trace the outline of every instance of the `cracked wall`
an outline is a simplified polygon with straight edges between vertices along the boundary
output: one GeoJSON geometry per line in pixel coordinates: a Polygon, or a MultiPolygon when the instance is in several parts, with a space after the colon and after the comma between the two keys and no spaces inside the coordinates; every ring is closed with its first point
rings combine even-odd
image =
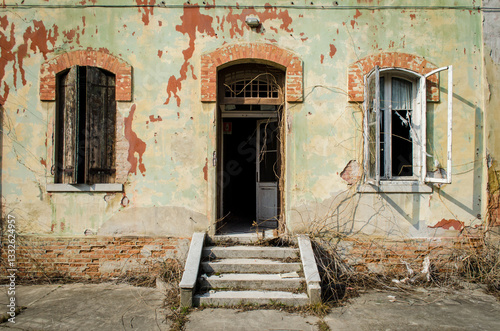
{"type": "MultiPolygon", "coordinates": [[[[361,233],[377,236],[407,237],[448,236],[456,234],[454,229],[431,228],[444,219],[456,219],[471,227],[482,224],[486,208],[484,110],[481,23],[482,13],[474,8],[476,1],[453,1],[454,9],[411,9],[412,1],[398,1],[399,8],[378,7],[395,5],[395,1],[338,1],[339,6],[333,6],[331,1],[300,2],[251,0],[240,6],[217,1],[203,3],[171,1],[163,8],[158,1],[128,1],[121,7],[97,7],[101,5],[116,6],[114,1],[97,0],[89,2],[59,1],[60,8],[43,8],[45,1],[25,1],[23,8],[0,8],[1,61],[0,66],[0,100],[3,105],[2,198],[4,216],[11,212],[19,218],[19,230],[24,233],[66,235],[83,235],[87,229],[95,234],[112,235],[190,236],[193,231],[212,230],[215,222],[216,172],[212,160],[216,145],[216,103],[202,101],[202,56],[228,45],[242,43],[271,44],[294,53],[303,62],[303,102],[286,104],[285,198],[284,205],[287,229],[292,232],[316,229],[352,234],[361,233]],[[383,52],[398,52],[416,55],[438,66],[454,65],[454,94],[453,183],[424,194],[361,194],[356,192],[356,184],[343,180],[341,174],[351,160],[363,164],[362,107],[348,99],[348,67],[362,58],[383,52]],[[125,173],[120,180],[124,185],[124,193],[48,193],[45,186],[52,182],[54,101],[40,101],[40,67],[61,54],[89,48],[110,53],[132,67],[132,100],[117,102],[121,148],[127,152],[119,159],[125,173]],[[257,16],[263,24],[257,29],[251,29],[243,22],[248,15],[257,16]],[[133,5],[155,5],[151,7],[137,7],[133,5]]],[[[446,134],[442,127],[429,131],[441,160],[447,151],[437,148],[446,134]]],[[[443,100],[433,106],[428,116],[441,123],[446,105],[443,100]]],[[[436,5],[435,1],[419,1],[420,6],[436,5]]],[[[496,103],[494,95],[489,101],[491,109],[496,103]]],[[[491,120],[488,131],[492,133],[495,120],[491,120]]],[[[487,60],[486,68],[497,65],[487,60]]]]}

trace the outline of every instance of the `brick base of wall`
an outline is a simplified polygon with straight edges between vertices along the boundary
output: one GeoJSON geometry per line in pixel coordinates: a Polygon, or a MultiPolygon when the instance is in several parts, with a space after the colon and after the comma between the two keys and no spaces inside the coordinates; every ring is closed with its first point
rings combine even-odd
{"type": "MultiPolygon", "coordinates": [[[[51,279],[102,280],[129,277],[150,277],[158,273],[162,265],[174,259],[180,261],[183,265],[188,251],[190,240],[185,238],[112,237],[71,237],[18,236],[16,244],[16,276],[21,280],[51,279]]],[[[408,275],[409,268],[416,273],[420,272],[427,256],[435,272],[448,272],[457,270],[457,264],[461,255],[466,256],[472,252],[479,252],[484,244],[483,236],[462,236],[449,238],[424,238],[395,241],[381,238],[375,239],[344,238],[339,242],[316,241],[316,252],[318,257],[330,265],[334,262],[343,264],[358,272],[389,275],[408,275]]],[[[6,279],[8,263],[6,238],[3,238],[2,259],[0,273],[1,279],[6,279]]]]}
{"type": "Polygon", "coordinates": [[[360,272],[370,274],[397,276],[407,276],[413,271],[415,275],[423,271],[425,259],[429,260],[433,273],[445,273],[456,272],[459,268],[461,258],[474,253],[479,254],[484,245],[484,238],[480,236],[466,236],[462,237],[424,238],[402,240],[374,239],[354,239],[350,238],[344,239],[337,243],[318,241],[316,247],[318,257],[323,257],[331,263],[334,259],[337,264],[341,264],[355,272],[360,272]],[[334,257],[330,253],[334,251],[334,257]]]}
{"type": "MultiPolygon", "coordinates": [[[[71,237],[18,236],[16,244],[16,260],[17,276],[19,280],[64,278],[75,279],[99,279],[104,280],[131,276],[136,277],[145,276],[149,277],[160,269],[162,263],[167,263],[174,259],[179,260],[184,263],[191,240],[183,238],[111,237],[71,237]]],[[[6,276],[8,267],[7,246],[6,238],[3,238],[2,259],[0,275],[6,276]]]]}

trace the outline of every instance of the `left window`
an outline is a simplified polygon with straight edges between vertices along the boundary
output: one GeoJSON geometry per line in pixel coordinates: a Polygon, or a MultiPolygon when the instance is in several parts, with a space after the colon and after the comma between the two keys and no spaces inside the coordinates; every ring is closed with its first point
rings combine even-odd
{"type": "Polygon", "coordinates": [[[57,75],[57,109],[55,135],[55,183],[77,184],[115,183],[115,148],[116,126],[115,75],[105,70],[90,66],[74,66],[69,69],[57,75]]]}

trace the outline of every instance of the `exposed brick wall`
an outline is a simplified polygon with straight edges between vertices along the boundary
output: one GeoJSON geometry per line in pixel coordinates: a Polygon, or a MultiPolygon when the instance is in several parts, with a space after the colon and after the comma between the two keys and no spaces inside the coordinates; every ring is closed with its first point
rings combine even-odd
{"type": "MultiPolygon", "coordinates": [[[[335,250],[342,262],[360,272],[379,274],[402,275],[408,275],[408,268],[411,268],[416,274],[422,271],[425,258],[428,256],[434,272],[449,272],[457,270],[460,254],[464,252],[470,252],[481,249],[484,244],[484,238],[481,236],[464,236],[462,237],[426,238],[421,238],[402,240],[388,240],[383,238],[370,240],[364,239],[345,238],[337,244],[335,250]]],[[[319,247],[325,248],[330,246],[321,243],[320,240],[319,247]]]]}
{"type": "Polygon", "coordinates": [[[302,60],[293,53],[289,51],[270,44],[254,43],[240,43],[238,44],[224,46],[208,54],[203,55],[201,61],[202,66],[201,71],[201,100],[204,102],[216,102],[217,78],[217,70],[232,62],[240,63],[247,59],[255,59],[273,62],[286,68],[286,100],[289,102],[303,102],[303,69],[302,60]]]}
{"type": "MultiPolygon", "coordinates": [[[[18,271],[17,276],[21,278],[31,279],[50,277],[60,277],[76,279],[108,279],[113,277],[136,276],[148,276],[162,262],[172,259],[184,260],[189,246],[189,239],[177,238],[169,238],[125,237],[121,238],[107,237],[76,237],[70,238],[64,237],[22,236],[17,238],[16,262],[18,271]]],[[[3,240],[4,246],[2,250],[2,260],[7,261],[6,251],[7,243],[3,240]]],[[[1,265],[0,274],[6,275],[6,264],[1,265]]]]}
{"type": "MultiPolygon", "coordinates": [[[[365,57],[350,65],[348,69],[348,96],[350,102],[362,102],[364,98],[364,76],[370,72],[377,65],[382,68],[401,68],[410,70],[423,75],[437,68],[436,66],[423,58],[415,55],[395,52],[384,52],[365,57]]],[[[427,101],[439,102],[439,80],[438,75],[432,75],[427,81],[427,101]]]]}
{"type": "Polygon", "coordinates": [[[75,65],[86,66],[95,66],[110,71],[116,75],[116,101],[131,101],[132,97],[132,67],[123,61],[110,54],[89,49],[87,50],[82,50],[65,53],[45,62],[41,67],[40,74],[40,99],[44,101],[53,101],[56,97],[56,74],[75,65]]]}

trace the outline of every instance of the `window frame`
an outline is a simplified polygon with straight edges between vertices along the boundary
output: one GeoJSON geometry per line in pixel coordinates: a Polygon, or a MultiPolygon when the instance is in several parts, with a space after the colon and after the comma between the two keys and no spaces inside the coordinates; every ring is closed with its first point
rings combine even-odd
{"type": "Polygon", "coordinates": [[[122,184],[115,185],[116,175],[116,134],[117,108],[115,96],[116,74],[96,66],[83,66],[75,65],[57,74],[56,79],[57,89],[56,103],[54,155],[54,184],[49,187],[51,191],[113,191],[122,190],[122,184]],[[70,73],[74,70],[72,85],[65,85],[70,73]],[[93,125],[93,123],[104,122],[100,130],[93,125]],[[68,160],[71,174],[68,175],[66,159],[68,160]],[[71,136],[67,136],[68,129],[66,125],[70,125],[71,136]],[[86,76],[82,81],[80,77],[82,73],[86,76]],[[66,95],[69,90],[70,100],[68,100],[66,95]],[[92,95],[92,90],[99,93],[92,95]],[[84,139],[83,143],[79,143],[80,139],[84,139]],[[101,98],[101,103],[95,102],[101,98]],[[108,137],[112,132],[112,138],[108,137]],[[104,79],[104,83],[100,80],[104,79]]]}
{"type": "MultiPolygon", "coordinates": [[[[421,122],[421,112],[419,111],[420,103],[418,102],[419,94],[418,83],[420,78],[412,76],[405,72],[400,70],[396,71],[388,71],[388,73],[380,76],[379,80],[384,78],[384,100],[387,100],[384,111],[380,107],[381,115],[381,122],[383,122],[384,130],[380,133],[384,135],[384,176],[381,176],[381,180],[388,181],[410,181],[418,179],[419,171],[418,164],[419,160],[418,141],[419,138],[415,131],[412,127],[419,126],[421,122]],[[411,99],[412,125],[408,129],[411,136],[412,146],[412,154],[411,159],[412,171],[412,175],[408,176],[403,176],[393,175],[393,125],[393,120],[392,116],[393,110],[392,106],[393,102],[392,93],[393,85],[392,83],[394,78],[403,80],[411,84],[411,91],[412,95],[411,99]]],[[[381,70],[382,73],[387,70],[381,70]]]]}
{"type": "MultiPolygon", "coordinates": [[[[426,188],[421,189],[418,187],[428,183],[447,184],[451,182],[452,126],[453,72],[452,65],[435,69],[424,75],[404,68],[398,68],[392,67],[382,68],[375,66],[369,73],[364,76],[364,134],[364,183],[376,188],[367,188],[361,185],[359,192],[379,192],[384,191],[383,186],[387,192],[428,192],[426,188]],[[380,146],[381,113],[380,104],[380,81],[381,73],[386,77],[390,77],[390,80],[384,79],[384,84],[391,84],[392,78],[399,77],[412,82],[413,99],[412,120],[412,126],[410,130],[414,147],[412,164],[413,170],[413,176],[392,176],[391,169],[392,158],[391,151],[392,141],[390,140],[389,148],[385,148],[383,156],[381,156],[380,146]],[[433,177],[427,174],[426,124],[427,104],[427,79],[431,76],[446,70],[448,71],[448,128],[446,177],[433,177]],[[370,158],[370,135],[370,125],[375,125],[375,143],[374,162],[370,158]],[[383,157],[385,165],[385,179],[380,176],[381,157],[383,157]],[[369,94],[373,88],[370,84],[374,85],[374,97],[369,94]],[[373,119],[373,112],[375,112],[375,123],[373,119]],[[392,185],[390,189],[386,188],[392,185]],[[375,167],[373,170],[373,162],[375,167]]],[[[390,107],[386,107],[390,111],[385,113],[388,119],[392,114],[392,97],[390,107]]],[[[383,138],[391,135],[390,118],[387,124],[389,128],[383,138]]],[[[390,93],[386,88],[383,93],[390,93]]]]}

